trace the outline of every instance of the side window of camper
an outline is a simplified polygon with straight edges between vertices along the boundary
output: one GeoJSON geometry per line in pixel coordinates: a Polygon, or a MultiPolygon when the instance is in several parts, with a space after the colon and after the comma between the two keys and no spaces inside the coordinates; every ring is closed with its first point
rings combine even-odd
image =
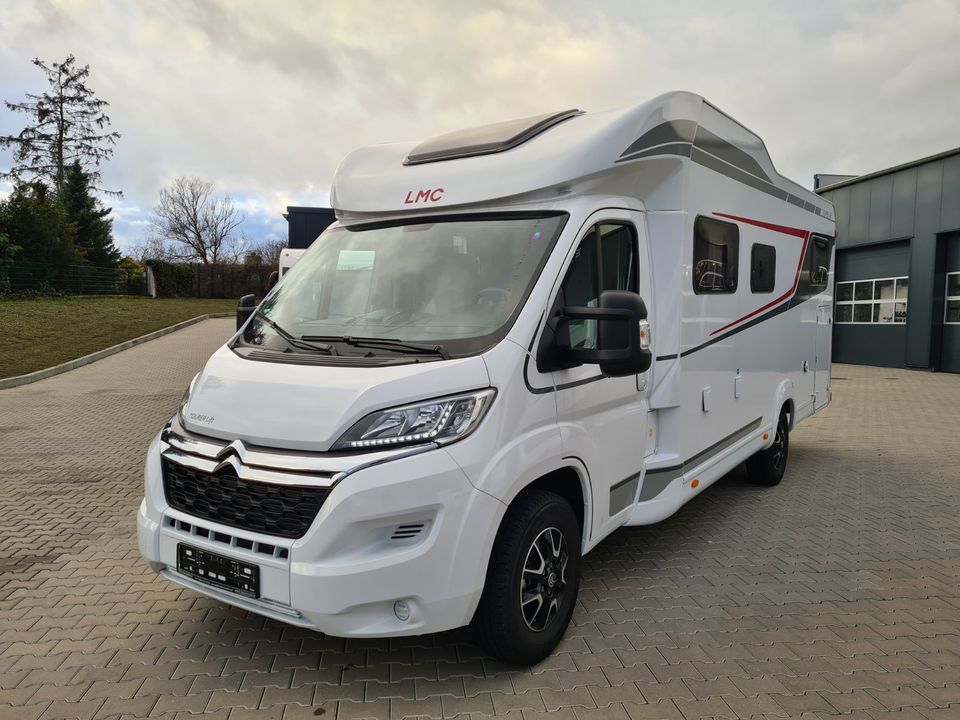
{"type": "Polygon", "coordinates": [[[808,252],[808,271],[810,284],[816,286],[823,286],[827,284],[830,267],[830,260],[833,241],[829,237],[818,235],[812,235],[808,252]]]}
{"type": "Polygon", "coordinates": [[[773,291],[775,286],[776,250],[774,246],[756,243],[751,247],[751,293],[768,293],[773,291]]]}
{"type": "MultiPolygon", "coordinates": [[[[598,307],[600,293],[605,290],[628,290],[637,292],[638,286],[636,233],[632,226],[612,223],[602,223],[593,227],[584,237],[569,268],[561,290],[560,302],[563,306],[578,307],[598,307]]],[[[577,320],[568,323],[570,347],[596,348],[596,322],[591,320],[577,320]]]]}
{"type": "Polygon", "coordinates": [[[699,216],[695,221],[694,233],[693,287],[696,294],[721,293],[733,293],[737,290],[739,254],[739,229],[737,225],[699,216]]]}

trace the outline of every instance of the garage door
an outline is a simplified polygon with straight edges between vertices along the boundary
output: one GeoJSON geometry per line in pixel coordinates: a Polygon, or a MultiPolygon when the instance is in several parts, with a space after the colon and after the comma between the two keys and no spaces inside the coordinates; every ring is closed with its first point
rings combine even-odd
{"type": "Polygon", "coordinates": [[[890,367],[906,367],[906,322],[909,305],[909,285],[910,243],[906,241],[837,250],[833,346],[833,361],[838,362],[890,367]]]}
{"type": "Polygon", "coordinates": [[[940,366],[941,371],[960,373],[960,236],[955,236],[947,239],[947,256],[945,286],[945,293],[940,366]]]}

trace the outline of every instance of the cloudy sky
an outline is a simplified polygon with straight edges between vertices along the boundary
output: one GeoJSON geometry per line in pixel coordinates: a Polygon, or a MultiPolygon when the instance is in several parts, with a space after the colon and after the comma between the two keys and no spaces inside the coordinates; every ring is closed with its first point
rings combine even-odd
{"type": "MultiPolygon", "coordinates": [[[[142,237],[159,189],[177,175],[189,174],[212,180],[242,206],[251,237],[285,236],[284,208],[289,204],[327,205],[330,180],[340,158],[358,145],[420,138],[467,126],[570,107],[599,111],[627,105],[675,88],[697,91],[762,136],[780,172],[809,187],[814,172],[865,173],[960,145],[960,0],[725,0],[603,0],[389,1],[250,0],[141,2],[112,0],[6,1],[0,14],[0,99],[15,100],[44,86],[42,77],[29,61],[36,56],[53,62],[71,53],[91,68],[90,86],[110,104],[114,128],[124,134],[104,174],[105,186],[123,189],[124,199],[113,202],[118,243],[125,248],[142,237]]],[[[23,117],[0,108],[0,135],[22,129],[23,117]]],[[[9,156],[0,154],[0,167],[9,167],[9,156]]]]}

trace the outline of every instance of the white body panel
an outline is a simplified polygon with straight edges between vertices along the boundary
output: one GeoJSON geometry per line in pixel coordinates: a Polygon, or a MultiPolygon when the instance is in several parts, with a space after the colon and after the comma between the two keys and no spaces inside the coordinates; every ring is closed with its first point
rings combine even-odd
{"type": "Polygon", "coordinates": [[[281,280],[286,274],[307,251],[304,249],[295,249],[285,248],[281,251],[279,263],[279,276],[281,280]]]}
{"type": "Polygon", "coordinates": [[[284,467],[331,491],[306,534],[293,541],[202,521],[171,509],[164,492],[160,455],[176,456],[175,441],[156,439],[148,453],[144,502],[138,520],[141,553],[171,579],[256,612],[340,636],[416,635],[466,625],[477,608],[496,531],[510,503],[529,484],[557,471],[575,473],[582,490],[583,551],[587,551],[621,525],[657,522],[771,441],[782,407],[789,409],[792,426],[829,402],[832,278],[818,289],[805,286],[803,265],[813,232],[834,238],[832,205],[777,175],[760,139],[695,95],[675,93],[627,110],[575,117],[508,152],[406,167],[400,162],[414,144],[381,145],[355,152],[339,168],[331,199],[343,225],[433,214],[541,209],[569,213],[565,226],[506,337],[484,353],[452,360],[384,367],[319,367],[248,361],[224,346],[213,356],[195,382],[181,435],[211,446],[211,457],[227,457],[231,446],[250,477],[284,482],[284,467]],[[648,308],[655,362],[640,376],[602,377],[595,365],[540,373],[535,350],[562,280],[586,231],[601,220],[633,225],[638,243],[637,287],[648,308]],[[328,452],[333,442],[358,419],[375,410],[487,387],[496,388],[496,398],[475,432],[452,444],[346,455],[328,452]],[[723,219],[739,229],[739,283],[736,293],[699,295],[693,291],[694,225],[698,216],[723,219]],[[194,582],[176,572],[176,543],[182,541],[261,566],[262,599],[250,600],[194,582]],[[751,293],[751,247],[755,242],[776,247],[775,288],[770,293],[751,293]],[[391,530],[406,522],[424,526],[415,539],[391,540],[391,530]],[[410,190],[438,188],[421,204],[405,202],[410,190]],[[277,548],[268,559],[244,548],[247,543],[277,548]],[[411,609],[409,620],[399,620],[393,608],[400,599],[411,609]]]}

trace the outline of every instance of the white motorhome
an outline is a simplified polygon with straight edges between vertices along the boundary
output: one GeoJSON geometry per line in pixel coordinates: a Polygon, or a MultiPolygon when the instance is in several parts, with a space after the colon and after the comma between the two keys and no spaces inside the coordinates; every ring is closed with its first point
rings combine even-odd
{"type": "Polygon", "coordinates": [[[302,257],[306,251],[305,249],[298,249],[284,248],[280,254],[278,272],[278,279],[282,279],[302,257]]]}
{"type": "Polygon", "coordinates": [[[337,171],[331,197],[338,217],[230,341],[215,353],[189,386],[180,409],[148,448],[144,500],[138,513],[139,549],[157,572],[185,587],[278,620],[346,637],[415,635],[473,624],[489,652],[515,663],[533,663],[553,650],[571,618],[578,592],[581,557],[619,527],[662,521],[740,463],[762,485],[779,483],[787,463],[789,431],[830,401],[830,334],[834,211],[829,202],[778,175],[760,138],[698,95],[678,91],[627,109],[593,114],[568,111],[457,132],[422,142],[370,146],[348,155],[337,171]]]}

